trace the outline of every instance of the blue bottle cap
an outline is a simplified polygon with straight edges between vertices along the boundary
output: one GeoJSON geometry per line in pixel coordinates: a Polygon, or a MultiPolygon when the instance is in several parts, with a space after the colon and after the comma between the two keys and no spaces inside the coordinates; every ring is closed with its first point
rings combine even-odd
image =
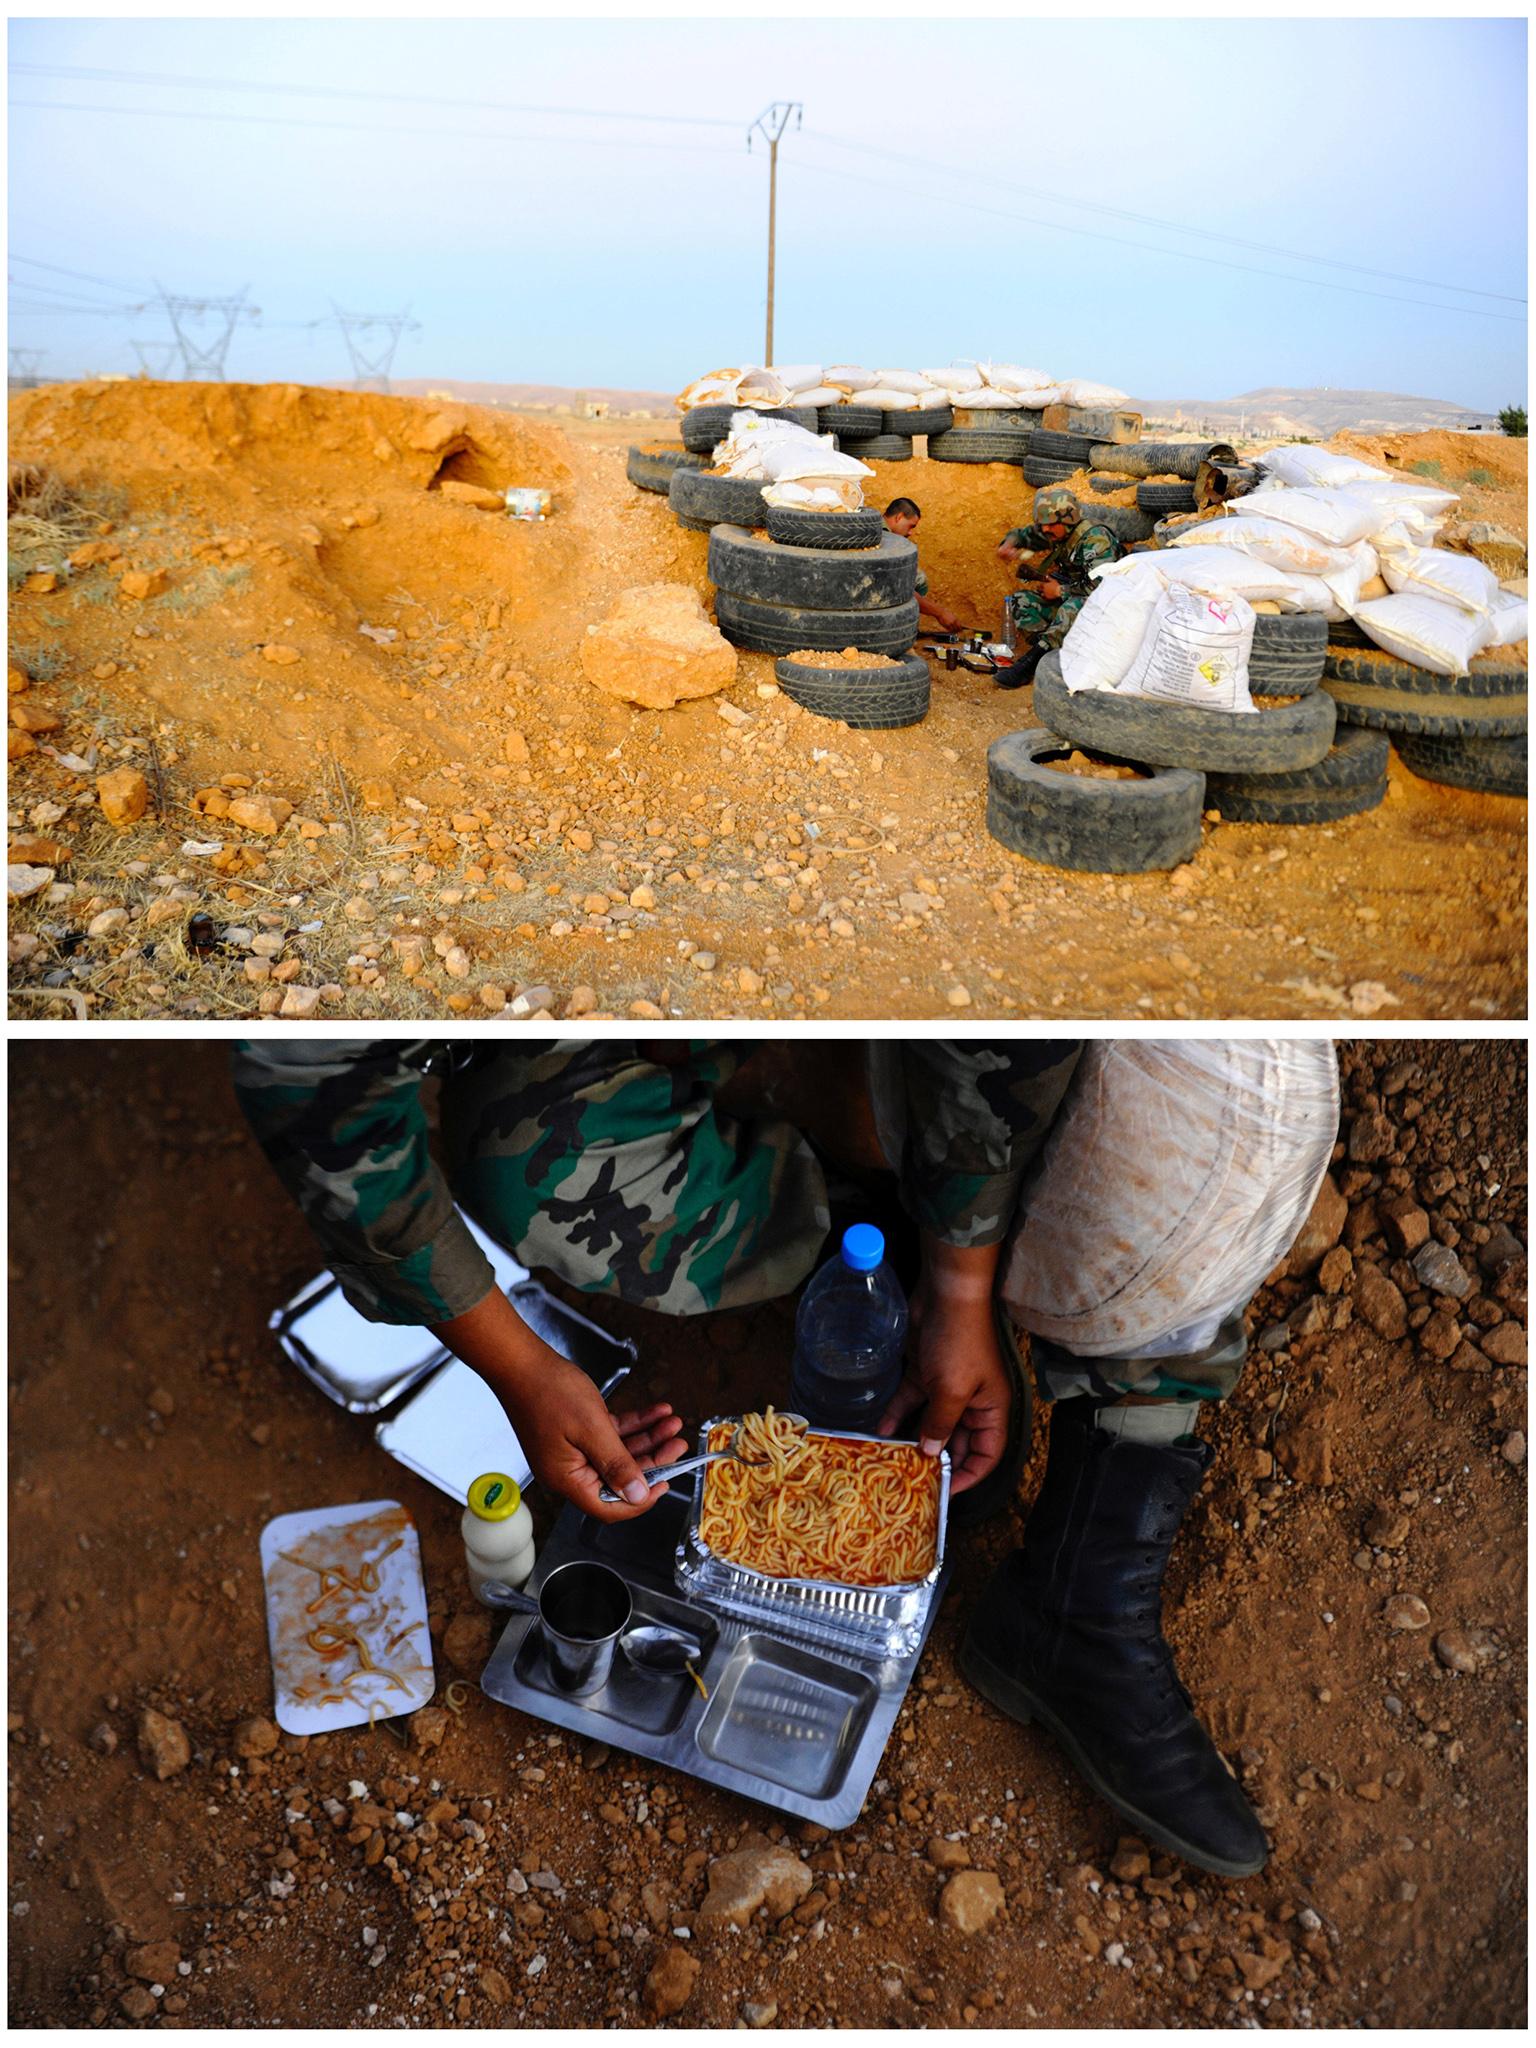
{"type": "Polygon", "coordinates": [[[885,1253],[884,1235],[877,1226],[861,1223],[850,1226],[844,1233],[841,1250],[843,1261],[847,1267],[858,1272],[872,1272],[881,1264],[885,1253]]]}

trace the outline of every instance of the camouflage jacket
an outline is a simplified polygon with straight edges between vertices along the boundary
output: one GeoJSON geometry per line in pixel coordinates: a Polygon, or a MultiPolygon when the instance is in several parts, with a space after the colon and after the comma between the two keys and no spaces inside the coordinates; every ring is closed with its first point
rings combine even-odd
{"type": "Polygon", "coordinates": [[[1125,551],[1121,542],[1107,527],[1095,524],[1086,513],[1081,522],[1058,541],[1032,525],[1011,530],[1004,539],[1029,555],[1044,553],[1043,563],[1020,565],[1019,574],[1029,581],[1054,580],[1060,584],[1064,596],[1087,596],[1095,587],[1092,568],[1120,560],[1125,551]]]}
{"type": "MultiPolygon", "coordinates": [[[[477,1306],[493,1285],[492,1269],[456,1206],[449,1179],[431,1154],[424,1088],[427,1066],[448,1067],[469,1045],[340,1039],[238,1041],[232,1062],[238,1100],[268,1158],[308,1218],[351,1303],[373,1321],[413,1324],[445,1322],[477,1306]]],[[[871,1041],[867,1064],[877,1125],[909,1214],[946,1243],[981,1246],[1001,1240],[1012,1219],[1025,1173],[1047,1134],[1078,1059],[1079,1041],[871,1041]]],[[[667,1119],[669,1098],[653,1091],[641,1107],[632,1093],[585,1086],[580,1108],[572,1110],[561,1083],[581,1065],[589,1084],[593,1050],[586,1041],[520,1042],[516,1049],[486,1048],[482,1040],[473,1057],[473,1080],[446,1072],[444,1090],[475,1091],[479,1121],[525,1155],[549,1143],[551,1153],[646,1142],[645,1120],[667,1119]]],[[[563,1186],[550,1194],[545,1226],[583,1233],[604,1195],[595,1189],[575,1202],[563,1186]]],[[[803,1178],[785,1177],[806,1229],[825,1228],[825,1206],[812,1201],[803,1178]]],[[[706,1042],[693,1042],[690,1064],[707,1072],[714,1059],[706,1042]]],[[[804,1147],[787,1125],[778,1125],[786,1144],[804,1147]]],[[[622,1043],[622,1056],[634,1071],[636,1049],[622,1043]]],[[[730,1042],[740,1056],[752,1042],[730,1042]]]]}

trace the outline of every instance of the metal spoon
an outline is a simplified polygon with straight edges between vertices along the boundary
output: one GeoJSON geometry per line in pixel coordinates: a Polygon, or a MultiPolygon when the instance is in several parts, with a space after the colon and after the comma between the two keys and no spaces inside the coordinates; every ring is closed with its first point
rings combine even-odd
{"type": "Polygon", "coordinates": [[[678,1676],[701,1657],[703,1647],[695,1640],[665,1627],[651,1623],[641,1623],[632,1627],[619,1638],[620,1646],[633,1666],[648,1676],[678,1676]]]}
{"type": "MultiPolygon", "coordinates": [[[[742,1426],[739,1422],[729,1444],[720,1450],[702,1453],[669,1465],[644,1468],[640,1474],[648,1487],[702,1468],[718,1461],[740,1457],[739,1444],[742,1426]]],[[[598,1498],[605,1504],[617,1504],[623,1501],[623,1495],[602,1485],[598,1498]]],[[[783,1419],[808,1428],[806,1417],[788,1412],[783,1419]]],[[[757,1461],[741,1460],[750,1464],[757,1461]]]]}

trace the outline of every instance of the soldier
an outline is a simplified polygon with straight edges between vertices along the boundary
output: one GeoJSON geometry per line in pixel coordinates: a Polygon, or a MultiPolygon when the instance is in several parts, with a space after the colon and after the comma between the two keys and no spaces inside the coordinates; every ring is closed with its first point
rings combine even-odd
{"type": "Polygon", "coordinates": [[[308,1217],[350,1302],[371,1320],[425,1324],[497,1392],[539,1480],[599,1520],[626,1520],[654,1504],[636,1461],[668,1464],[682,1454],[681,1422],[667,1403],[614,1418],[587,1377],[536,1337],[501,1292],[457,1205],[521,1259],[576,1286],[677,1315],[737,1307],[792,1292],[816,1265],[831,1224],[829,1176],[854,1176],[867,1215],[888,1188],[909,1224],[913,1338],[907,1376],[879,1425],[952,1455],[952,1524],[974,1523],[1013,1500],[1028,1449],[1030,1393],[1012,1315],[1056,1333],[1032,1338],[1034,1377],[1055,1408],[1046,1476],[1016,1555],[1005,1562],[972,1621],[963,1652],[967,1674],[1003,1711],[1048,1725],[1102,1795],[1140,1830],[1196,1864],[1233,1876],[1260,1869],[1268,1851],[1256,1817],[1193,1712],[1160,1629],[1161,1580],[1173,1538],[1213,1455],[1191,1432],[1200,1402],[1230,1393],[1247,1349],[1233,1288],[1254,1289],[1277,1255],[1268,1241],[1236,1278],[1222,1258],[1219,1219],[1244,1212],[1211,1162],[1245,1117],[1258,1127],[1263,1173],[1287,1188],[1282,1251],[1310,1206],[1338,1124],[1331,1047],[1301,1055],[1331,1063],[1305,1142],[1289,1130],[1267,1070],[1215,1117],[1183,1116],[1200,1228],[1147,1251],[1115,1208],[1152,1155],[1165,1156],[1199,1071],[1176,1042],[1104,1068],[1106,1048],[1051,1040],[886,1041],[782,1047],[676,1040],[652,1047],[618,1039],[450,1047],[335,1039],[244,1041],[234,1055],[238,1097],[269,1159],[308,1217]],[[1072,1339],[1030,1304],[1040,1236],[1064,1249],[1072,1275],[1099,1276],[1072,1238],[1072,1219],[1091,1216],[1109,1307],[1072,1339]],[[1173,1345],[1116,1344],[1124,1286],[1113,1259],[1134,1255],[1134,1292],[1157,1286],[1178,1308],[1173,1345]],[[1150,1140],[1133,1130],[1136,1165],[1110,1159],[1068,1086],[1087,1059],[1089,1105],[1123,1130],[1161,1104],[1150,1140]],[[1074,1129],[1069,1166],[1089,1179],[1053,1211],[1051,1131],[1074,1129]],[[423,1081],[439,1071],[443,1168],[430,1155],[423,1081]]]}
{"type": "Polygon", "coordinates": [[[1060,647],[1073,621],[1095,586],[1090,571],[1096,566],[1120,560],[1125,549],[1110,529],[1084,516],[1076,496],[1063,486],[1045,486],[1035,493],[1032,525],[1010,530],[996,551],[1004,562],[1024,565],[1019,572],[1025,586],[1007,599],[1015,633],[1028,642],[1012,664],[997,674],[998,688],[1015,689],[1030,681],[1043,654],[1060,647]]]}
{"type": "MultiPolygon", "coordinates": [[[[922,514],[916,502],[909,497],[901,496],[892,500],[883,514],[884,523],[888,531],[900,538],[914,539],[922,514]]],[[[945,632],[959,632],[963,622],[931,596],[926,572],[919,566],[916,577],[915,590],[921,616],[932,617],[945,632]]]]}

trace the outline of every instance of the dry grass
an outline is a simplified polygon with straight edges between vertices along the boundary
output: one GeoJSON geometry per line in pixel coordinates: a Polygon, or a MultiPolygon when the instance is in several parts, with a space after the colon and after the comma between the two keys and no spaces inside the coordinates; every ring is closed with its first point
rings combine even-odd
{"type": "Polygon", "coordinates": [[[7,527],[8,587],[15,588],[32,572],[50,569],[67,576],[69,554],[86,541],[98,537],[123,510],[126,501],[120,492],[68,484],[54,472],[38,464],[11,464],[8,473],[8,518],[7,527]]]}

